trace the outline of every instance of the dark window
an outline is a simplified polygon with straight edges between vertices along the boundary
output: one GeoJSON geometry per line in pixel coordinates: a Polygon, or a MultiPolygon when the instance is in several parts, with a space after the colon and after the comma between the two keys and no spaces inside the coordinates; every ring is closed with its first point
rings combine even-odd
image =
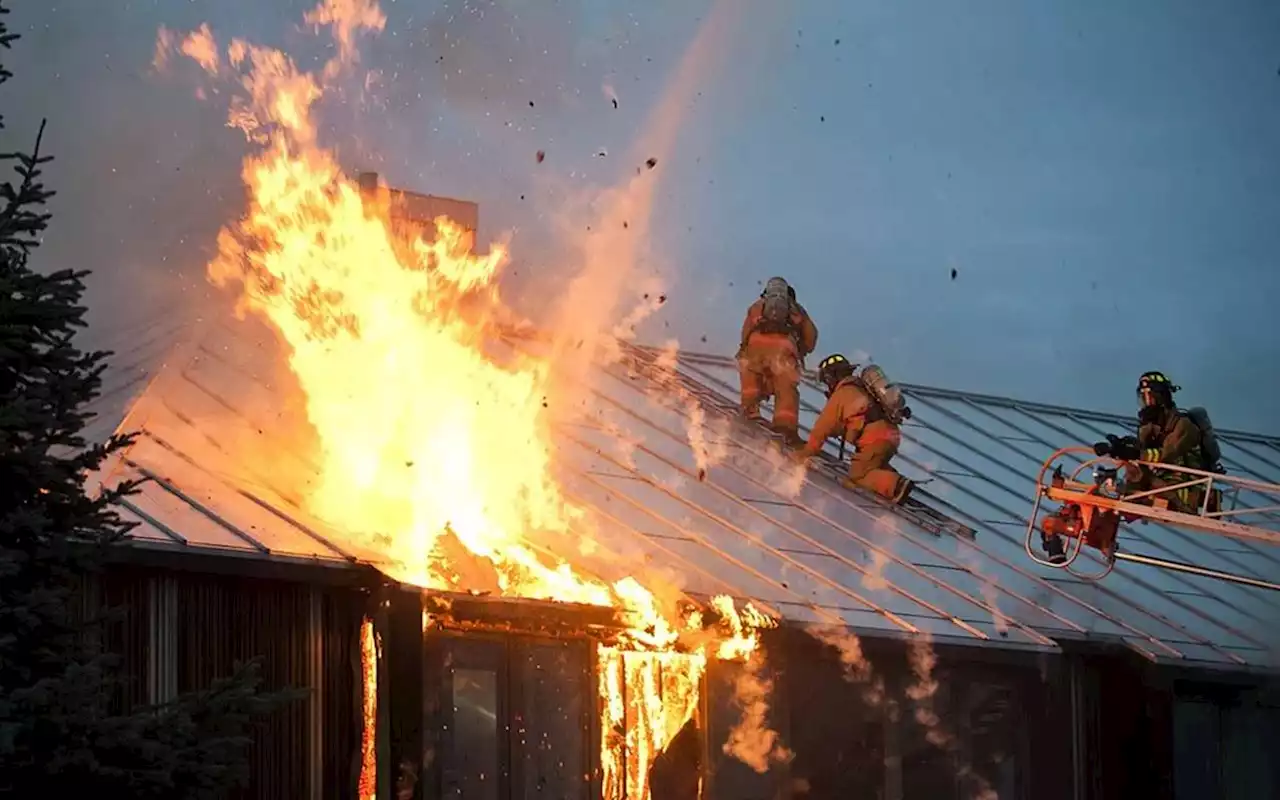
{"type": "Polygon", "coordinates": [[[992,792],[1002,800],[1012,800],[1024,796],[1020,763],[1027,733],[1020,708],[1017,684],[970,679],[964,675],[939,672],[937,690],[928,701],[918,704],[909,700],[898,700],[902,721],[901,728],[897,735],[901,761],[900,777],[903,800],[980,797],[992,792]]]}
{"type": "Polygon", "coordinates": [[[1000,684],[975,682],[967,684],[967,730],[961,730],[962,735],[967,732],[968,738],[964,748],[967,759],[979,779],[1003,800],[1010,800],[1023,795],[1020,790],[1019,755],[1026,739],[1020,734],[1025,724],[1019,710],[1021,706],[1014,686],[1000,684]]]}
{"type": "Polygon", "coordinates": [[[1221,760],[1218,750],[1221,739],[1219,707],[1209,702],[1178,700],[1174,712],[1174,763],[1175,797],[1181,800],[1212,800],[1219,797],[1219,775],[1221,760]]]}
{"type": "Polygon", "coordinates": [[[443,796],[450,800],[502,800],[507,795],[508,763],[505,745],[508,730],[505,676],[505,645],[502,641],[459,637],[450,640],[444,650],[443,691],[445,702],[441,721],[442,727],[443,760],[441,774],[443,796]]]}
{"type": "Polygon", "coordinates": [[[1280,709],[1230,699],[1216,700],[1199,698],[1177,700],[1174,713],[1175,793],[1176,800],[1272,800],[1280,789],[1280,767],[1271,752],[1280,733],[1280,709]]]}
{"type": "Polygon", "coordinates": [[[467,800],[499,800],[498,776],[501,770],[501,755],[499,751],[499,730],[497,685],[498,677],[495,670],[460,668],[453,672],[452,698],[454,719],[453,754],[456,766],[456,795],[467,800]]]}
{"type": "Polygon", "coordinates": [[[515,687],[519,692],[513,736],[513,751],[517,760],[521,787],[518,797],[552,798],[558,800],[583,797],[587,789],[587,744],[589,737],[588,721],[585,714],[589,701],[594,695],[588,694],[586,650],[580,643],[550,642],[523,644],[516,648],[514,672],[518,682],[515,687]]]}
{"type": "Polygon", "coordinates": [[[880,797],[885,780],[884,715],[882,709],[870,707],[864,702],[862,688],[847,681],[836,663],[824,652],[811,653],[806,648],[787,664],[787,681],[791,723],[786,743],[796,751],[790,769],[799,786],[809,792],[797,797],[871,799],[880,797]]]}
{"type": "Polygon", "coordinates": [[[445,800],[507,800],[530,797],[552,800],[584,800],[590,788],[591,754],[588,744],[592,735],[587,710],[594,712],[594,684],[590,682],[589,648],[587,642],[449,635],[438,638],[434,649],[439,659],[441,708],[427,726],[436,728],[431,738],[440,743],[439,779],[445,800]]]}

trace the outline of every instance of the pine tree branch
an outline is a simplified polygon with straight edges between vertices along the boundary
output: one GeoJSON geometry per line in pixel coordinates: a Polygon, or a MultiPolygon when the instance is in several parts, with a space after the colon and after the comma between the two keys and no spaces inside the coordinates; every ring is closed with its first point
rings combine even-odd
{"type": "MultiPolygon", "coordinates": [[[[135,526],[117,513],[119,500],[137,491],[138,482],[126,481],[88,497],[83,482],[112,455],[132,444],[132,436],[113,436],[104,443],[87,444],[83,433],[91,402],[99,395],[109,352],[78,350],[74,336],[85,327],[84,270],[65,269],[42,275],[28,264],[51,218],[42,208],[53,193],[42,184],[42,167],[52,159],[43,152],[46,123],[42,121],[31,153],[0,153],[0,162],[12,164],[18,179],[0,183],[0,796],[183,798],[219,798],[248,777],[249,753],[255,721],[306,694],[295,691],[264,691],[256,662],[242,665],[207,689],[156,707],[129,710],[122,707],[124,689],[136,683],[119,656],[106,651],[126,608],[86,608],[93,576],[105,567],[109,553],[135,526]]],[[[8,49],[19,37],[6,26],[7,6],[0,0],[0,48],[8,49]]],[[[0,64],[0,84],[13,76],[0,64]]]]}

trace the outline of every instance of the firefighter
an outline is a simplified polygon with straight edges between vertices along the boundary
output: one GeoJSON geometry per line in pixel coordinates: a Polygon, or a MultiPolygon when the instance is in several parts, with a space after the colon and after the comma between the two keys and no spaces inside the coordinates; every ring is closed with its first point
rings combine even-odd
{"type": "MultiPolygon", "coordinates": [[[[1207,458],[1204,453],[1202,429],[1189,414],[1177,408],[1173,396],[1181,387],[1175,385],[1160,371],[1149,371],[1140,376],[1136,390],[1139,408],[1137,436],[1109,436],[1093,445],[1096,455],[1128,462],[1124,466],[1125,493],[1152,491],[1194,480],[1193,476],[1165,470],[1155,470],[1137,462],[1160,463],[1209,471],[1218,471],[1217,458],[1207,458]]],[[[1166,501],[1170,510],[1194,514],[1205,495],[1199,487],[1186,486],[1169,492],[1137,498],[1132,502],[1149,505],[1157,498],[1166,501]]],[[[1042,546],[1052,563],[1066,562],[1065,547],[1061,536],[1045,534],[1042,546]]],[[[1211,427],[1205,414],[1205,427],[1211,427]]]]}
{"type": "Polygon", "coordinates": [[[818,337],[817,328],[805,310],[796,300],[795,290],[782,277],[769,278],[760,297],[748,308],[742,328],[740,347],[737,354],[740,376],[742,414],[749,420],[760,420],[760,402],[772,395],[775,399],[772,427],[792,446],[800,446],[804,441],[798,436],[799,396],[799,383],[805,357],[815,349],[818,337]]]}
{"type": "MultiPolygon", "coordinates": [[[[1109,434],[1106,441],[1095,443],[1095,454],[1123,460],[1167,464],[1195,469],[1213,470],[1215,465],[1208,465],[1202,451],[1202,431],[1189,415],[1177,408],[1172,395],[1179,390],[1162,372],[1150,371],[1140,377],[1137,388],[1139,405],[1137,437],[1117,437],[1109,434]]],[[[1192,476],[1161,470],[1154,470],[1139,464],[1130,463],[1125,466],[1125,485],[1132,491],[1147,491],[1186,482],[1192,476]]],[[[1193,487],[1183,487],[1166,496],[1172,509],[1185,512],[1194,510],[1197,500],[1204,496],[1193,487]]]]}
{"type": "Polygon", "coordinates": [[[857,487],[872,491],[896,504],[904,503],[915,485],[889,465],[901,443],[900,424],[911,416],[910,409],[903,405],[900,392],[889,384],[878,367],[868,367],[858,376],[853,365],[842,354],[832,354],[820,362],[818,376],[826,386],[827,402],[811,431],[807,444],[797,454],[798,459],[805,460],[819,453],[828,437],[841,435],[856,448],[847,475],[841,482],[848,488],[857,487]]]}

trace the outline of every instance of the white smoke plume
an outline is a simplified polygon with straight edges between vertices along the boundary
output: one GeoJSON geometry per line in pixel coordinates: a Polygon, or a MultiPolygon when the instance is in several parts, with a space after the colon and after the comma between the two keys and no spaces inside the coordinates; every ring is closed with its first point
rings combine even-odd
{"type": "Polygon", "coordinates": [[[637,469],[634,456],[640,441],[631,433],[625,429],[613,415],[603,412],[598,418],[605,433],[609,435],[612,453],[625,467],[633,471],[637,469]]]}
{"type": "Polygon", "coordinates": [[[698,399],[684,388],[677,375],[679,345],[677,340],[673,339],[665,343],[655,361],[657,383],[661,391],[675,398],[683,408],[683,420],[689,444],[693,452],[698,480],[704,479],[711,467],[724,461],[728,457],[727,431],[721,431],[720,435],[709,434],[706,413],[698,399]]]}
{"type": "Polygon", "coordinates": [[[915,679],[905,692],[914,705],[914,717],[919,724],[926,729],[926,738],[932,744],[940,748],[950,747],[954,742],[953,736],[942,728],[940,719],[935,710],[933,701],[939,686],[933,674],[937,659],[931,645],[930,637],[926,634],[922,634],[908,644],[908,659],[915,679]]]}
{"type": "Polygon", "coordinates": [[[885,687],[882,677],[877,674],[872,665],[863,652],[859,637],[847,628],[836,625],[811,626],[807,629],[811,636],[837,651],[846,681],[861,687],[864,701],[871,707],[881,707],[885,700],[885,687]]]}
{"type": "Polygon", "coordinates": [[[734,680],[734,701],[742,709],[742,717],[730,731],[728,739],[723,746],[723,752],[734,757],[758,773],[766,773],[772,764],[788,763],[793,757],[793,753],[782,744],[778,733],[768,726],[769,696],[773,687],[772,681],[762,675],[764,660],[761,649],[756,649],[744,664],[734,680]]]}
{"type": "Polygon", "coordinates": [[[804,465],[783,454],[779,449],[772,447],[756,447],[752,454],[753,459],[762,459],[769,467],[771,472],[767,479],[767,483],[773,491],[790,500],[796,499],[805,485],[807,470],[804,465]]]}
{"type": "Polygon", "coordinates": [[[871,590],[887,590],[890,585],[884,575],[884,568],[889,560],[887,554],[881,549],[871,549],[867,551],[869,558],[868,569],[861,577],[860,583],[865,588],[871,590]]]}
{"type": "Polygon", "coordinates": [[[908,648],[908,659],[915,681],[907,687],[906,694],[913,704],[913,718],[925,731],[926,741],[957,759],[957,777],[963,785],[971,787],[973,800],[998,800],[998,795],[986,779],[975,771],[969,763],[960,760],[958,742],[955,734],[945,727],[935,706],[935,699],[940,685],[934,673],[937,663],[937,657],[928,634],[922,634],[910,642],[908,648]]]}
{"type": "Polygon", "coordinates": [[[1001,597],[994,579],[983,571],[980,557],[974,549],[964,548],[960,556],[962,561],[979,581],[979,589],[984,599],[991,609],[994,627],[999,634],[1007,634],[1010,628],[1009,618],[1000,608],[1001,597]]]}

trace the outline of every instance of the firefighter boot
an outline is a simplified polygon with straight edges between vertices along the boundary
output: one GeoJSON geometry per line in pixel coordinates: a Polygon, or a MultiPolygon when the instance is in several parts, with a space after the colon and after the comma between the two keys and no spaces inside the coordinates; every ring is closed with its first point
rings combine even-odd
{"type": "Polygon", "coordinates": [[[1062,535],[1053,534],[1044,534],[1042,538],[1042,545],[1049,562],[1056,565],[1061,565],[1066,563],[1067,557],[1062,535]]]}
{"type": "Polygon", "coordinates": [[[781,436],[784,446],[794,449],[798,449],[804,447],[806,442],[803,438],[799,436],[797,429],[793,427],[782,425],[773,425],[773,430],[781,436]]]}
{"type": "Polygon", "coordinates": [[[904,477],[900,477],[894,493],[891,499],[894,504],[899,505],[903,505],[909,497],[915,486],[914,481],[904,477]]]}

